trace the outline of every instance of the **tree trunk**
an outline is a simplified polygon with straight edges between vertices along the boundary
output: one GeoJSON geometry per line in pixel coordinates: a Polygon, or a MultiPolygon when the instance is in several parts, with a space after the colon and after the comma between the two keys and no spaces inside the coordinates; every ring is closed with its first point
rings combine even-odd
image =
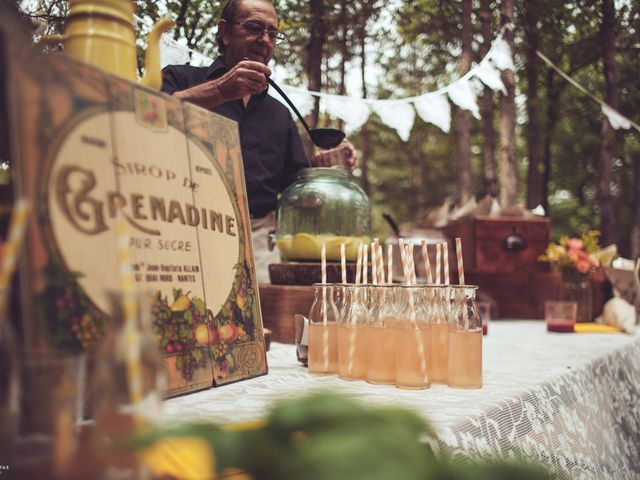
{"type": "MultiPolygon", "coordinates": [[[[472,124],[470,111],[458,109],[456,116],[457,148],[458,166],[458,183],[459,205],[465,205],[472,197],[471,170],[471,130],[472,124]]],[[[470,70],[472,59],[472,36],[471,17],[472,11],[471,0],[462,0],[462,53],[459,60],[458,70],[460,76],[465,74],[470,70]]]]}
{"type": "Polygon", "coordinates": [[[526,5],[525,19],[526,57],[526,63],[525,67],[527,80],[527,111],[528,121],[526,133],[528,156],[527,199],[527,208],[531,209],[542,203],[541,188],[541,149],[539,114],[538,81],[538,58],[536,54],[539,42],[539,37],[537,25],[538,7],[538,0],[530,0],[526,5]]]}
{"type": "MultiPolygon", "coordinates": [[[[612,167],[615,154],[615,132],[607,118],[603,117],[601,127],[601,141],[597,171],[597,200],[600,216],[601,243],[605,246],[617,242],[617,225],[612,195],[610,187],[612,179],[612,167]]],[[[601,33],[602,39],[602,55],[605,84],[605,102],[613,108],[618,110],[617,81],[617,74],[614,57],[615,53],[615,19],[614,0],[602,0],[602,19],[601,33]]]]}
{"type": "MultiPolygon", "coordinates": [[[[503,208],[509,208],[517,206],[518,184],[518,169],[516,153],[516,139],[515,74],[513,70],[508,69],[502,72],[502,80],[508,93],[501,96],[500,107],[500,143],[499,166],[499,177],[500,203],[503,208]]],[[[501,24],[505,25],[514,22],[514,0],[501,0],[501,24]]],[[[514,50],[514,35],[510,29],[505,29],[504,38],[511,50],[513,56],[514,50]]]]}
{"type": "MultiPolygon", "coordinates": [[[[340,43],[340,56],[341,54],[339,69],[339,84],[338,95],[345,95],[346,91],[346,86],[345,82],[346,74],[346,64],[348,57],[348,47],[347,42],[349,25],[348,27],[347,4],[347,0],[341,0],[340,5],[340,26],[341,30],[340,43]]],[[[339,119],[338,124],[338,129],[344,129],[343,121],[339,119]]]]}
{"type": "Polygon", "coordinates": [[[634,173],[633,200],[631,220],[630,255],[631,259],[636,259],[640,257],[640,152],[636,152],[633,158],[634,164],[634,173]]]}
{"type": "MultiPolygon", "coordinates": [[[[495,157],[495,138],[494,119],[493,90],[485,85],[483,91],[481,105],[481,112],[483,135],[483,176],[486,193],[494,197],[498,194],[495,157]]],[[[481,23],[483,42],[480,48],[480,55],[482,59],[487,53],[491,45],[493,33],[492,26],[491,0],[482,0],[480,10],[481,23]]]]}
{"type": "Polygon", "coordinates": [[[547,102],[546,115],[546,126],[543,151],[543,163],[542,186],[541,194],[542,204],[547,216],[550,216],[549,193],[549,185],[552,171],[551,152],[551,147],[553,140],[553,135],[559,114],[558,109],[560,93],[560,89],[554,81],[555,73],[550,67],[547,71],[546,80],[547,102]]]}
{"type": "MultiPolygon", "coordinates": [[[[367,124],[366,122],[361,129],[361,155],[360,164],[362,172],[362,187],[366,194],[370,196],[370,186],[368,176],[368,160],[370,153],[370,137],[367,124]]],[[[358,27],[360,48],[361,73],[362,91],[363,98],[367,98],[366,71],[366,40],[367,36],[366,32],[367,18],[364,12],[364,4],[361,9],[361,14],[358,27]]]]}
{"type": "MultiPolygon", "coordinates": [[[[307,53],[307,64],[308,86],[309,90],[320,92],[322,84],[322,69],[323,49],[327,34],[325,20],[325,16],[326,10],[324,0],[310,0],[309,3],[311,16],[310,37],[306,47],[307,53]]],[[[314,106],[308,123],[311,128],[316,128],[319,117],[319,98],[314,97],[314,106]]]]}

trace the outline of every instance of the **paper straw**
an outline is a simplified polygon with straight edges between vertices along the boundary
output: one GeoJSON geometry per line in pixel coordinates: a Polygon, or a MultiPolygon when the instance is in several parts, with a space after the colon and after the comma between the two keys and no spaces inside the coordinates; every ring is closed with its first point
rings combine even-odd
{"type": "Polygon", "coordinates": [[[0,269],[0,288],[6,293],[8,291],[11,275],[15,267],[26,229],[29,210],[29,205],[27,201],[23,199],[18,199],[14,205],[10,223],[9,231],[7,240],[2,247],[2,263],[0,269]]]}
{"type": "Polygon", "coordinates": [[[363,245],[360,241],[358,247],[357,252],[356,273],[354,284],[360,284],[361,280],[362,260],[363,249],[363,245]]]}
{"type": "Polygon", "coordinates": [[[326,290],[325,286],[327,282],[326,263],[326,246],[325,242],[322,242],[321,249],[321,270],[322,292],[322,302],[323,324],[323,347],[324,369],[325,372],[329,369],[329,340],[327,314],[327,305],[326,290]]]}
{"type": "MultiPolygon", "coordinates": [[[[355,353],[356,319],[353,318],[353,314],[349,318],[350,329],[349,338],[348,363],[347,368],[349,375],[352,376],[354,363],[355,353]]],[[[353,289],[353,293],[354,297],[358,295],[359,294],[358,289],[353,289]]],[[[354,305],[357,300],[353,298],[349,304],[354,305]]],[[[356,311],[357,314],[357,308],[356,311]]]]}
{"type": "Polygon", "coordinates": [[[420,367],[423,378],[425,383],[428,383],[427,365],[426,364],[424,343],[420,334],[420,330],[417,321],[415,312],[415,308],[412,291],[410,293],[410,298],[411,318],[413,323],[416,339],[419,357],[420,359],[420,367]]]}
{"type": "Polygon", "coordinates": [[[401,252],[401,256],[403,272],[404,280],[406,285],[411,285],[411,275],[409,269],[409,264],[407,250],[407,246],[402,242],[400,246],[401,252]]]}
{"type": "Polygon", "coordinates": [[[376,253],[375,244],[371,242],[371,261],[372,265],[371,273],[372,283],[373,285],[377,285],[378,281],[378,277],[376,253]]]}
{"type": "Polygon", "coordinates": [[[410,263],[410,270],[412,282],[413,285],[417,284],[416,271],[414,259],[414,243],[412,242],[408,244],[409,249],[408,251],[408,255],[410,263]]]}
{"type": "Polygon", "coordinates": [[[433,281],[431,269],[430,262],[426,240],[423,239],[421,242],[421,246],[424,265],[427,283],[432,285],[433,281]]]}
{"type": "Polygon", "coordinates": [[[375,257],[377,266],[378,284],[385,284],[384,275],[384,262],[382,248],[378,238],[375,238],[374,241],[376,253],[375,257]]]}
{"type": "Polygon", "coordinates": [[[345,249],[345,245],[343,242],[340,247],[341,255],[341,267],[342,279],[342,283],[345,284],[347,283],[346,259],[345,249]]]}
{"type": "Polygon", "coordinates": [[[326,258],[326,246],[325,242],[322,242],[321,249],[321,281],[322,285],[327,283],[326,258]]]}
{"type": "Polygon", "coordinates": [[[465,285],[464,271],[463,260],[463,256],[461,238],[457,237],[455,240],[456,250],[457,264],[459,279],[459,285],[465,285]]]}
{"type": "Polygon", "coordinates": [[[135,406],[139,405],[142,400],[143,386],[141,359],[141,341],[136,322],[138,312],[135,291],[135,286],[131,266],[131,258],[129,228],[127,221],[122,211],[118,210],[116,225],[117,257],[122,297],[122,304],[124,320],[127,379],[129,386],[131,402],[134,406],[134,422],[139,425],[143,424],[139,411],[135,406]]]}
{"type": "Polygon", "coordinates": [[[443,245],[443,256],[444,278],[444,284],[446,285],[450,285],[449,270],[448,247],[448,243],[447,242],[443,242],[442,247],[443,245]]]}
{"type": "Polygon", "coordinates": [[[363,268],[362,279],[362,283],[365,284],[368,282],[368,244],[364,244],[363,247],[363,268]]]}
{"type": "Polygon", "coordinates": [[[442,247],[440,243],[439,243],[437,244],[436,245],[436,265],[435,284],[440,284],[441,280],[441,255],[442,255],[441,251],[442,247]]]}
{"type": "Polygon", "coordinates": [[[387,283],[392,284],[393,282],[393,244],[389,244],[387,247],[387,270],[388,276],[387,283]]]}
{"type": "MultiPolygon", "coordinates": [[[[416,313],[415,304],[412,290],[409,291],[410,320],[414,329],[420,362],[420,368],[423,375],[424,381],[426,384],[428,381],[426,365],[424,343],[423,343],[416,317],[416,313]]],[[[405,280],[408,286],[411,284],[412,275],[415,275],[415,268],[413,268],[413,273],[411,273],[412,262],[413,244],[410,243],[405,245],[405,255],[403,261],[406,263],[407,267],[405,271],[405,280]]]]}

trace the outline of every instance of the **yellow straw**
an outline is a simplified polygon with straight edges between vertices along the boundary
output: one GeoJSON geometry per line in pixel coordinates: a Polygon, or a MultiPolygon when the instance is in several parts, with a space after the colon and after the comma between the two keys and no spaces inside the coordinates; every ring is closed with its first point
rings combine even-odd
{"type": "Polygon", "coordinates": [[[29,205],[27,201],[23,199],[18,199],[15,204],[13,209],[7,241],[2,247],[2,261],[0,269],[0,289],[6,292],[8,289],[12,273],[15,267],[26,229],[29,210],[29,205]]]}
{"type": "Polygon", "coordinates": [[[136,323],[137,317],[137,307],[134,281],[131,268],[128,225],[123,214],[119,211],[116,224],[117,254],[124,321],[125,334],[127,379],[129,386],[131,401],[134,407],[134,421],[139,427],[143,423],[138,407],[142,399],[143,388],[140,338],[136,323]]]}

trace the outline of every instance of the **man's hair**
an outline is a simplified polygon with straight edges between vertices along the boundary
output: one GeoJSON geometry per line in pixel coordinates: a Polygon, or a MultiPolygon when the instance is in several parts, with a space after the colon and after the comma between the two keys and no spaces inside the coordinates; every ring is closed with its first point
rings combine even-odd
{"type": "MultiPolygon", "coordinates": [[[[220,16],[220,20],[224,19],[227,23],[232,24],[235,20],[240,5],[243,0],[227,0],[223,8],[220,16]]],[[[224,55],[225,49],[224,43],[219,32],[216,35],[216,42],[218,46],[218,50],[220,55],[224,55]]],[[[269,0],[263,0],[270,4],[269,0]]]]}
{"type": "MultiPolygon", "coordinates": [[[[233,23],[237,13],[239,7],[242,0],[227,0],[223,8],[220,16],[220,20],[224,19],[228,24],[233,23]]],[[[218,50],[221,55],[223,55],[225,51],[225,47],[223,41],[219,32],[216,35],[216,41],[218,46],[218,50]]]]}

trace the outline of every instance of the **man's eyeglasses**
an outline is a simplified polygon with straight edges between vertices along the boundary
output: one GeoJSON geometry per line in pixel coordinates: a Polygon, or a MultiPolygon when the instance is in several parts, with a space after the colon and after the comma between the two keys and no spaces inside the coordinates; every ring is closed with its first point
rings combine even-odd
{"type": "Polygon", "coordinates": [[[252,21],[243,23],[237,22],[230,22],[233,24],[242,26],[247,33],[253,36],[257,37],[261,37],[266,32],[269,38],[272,43],[279,44],[286,39],[285,34],[276,29],[270,28],[265,28],[262,24],[252,21]]]}

